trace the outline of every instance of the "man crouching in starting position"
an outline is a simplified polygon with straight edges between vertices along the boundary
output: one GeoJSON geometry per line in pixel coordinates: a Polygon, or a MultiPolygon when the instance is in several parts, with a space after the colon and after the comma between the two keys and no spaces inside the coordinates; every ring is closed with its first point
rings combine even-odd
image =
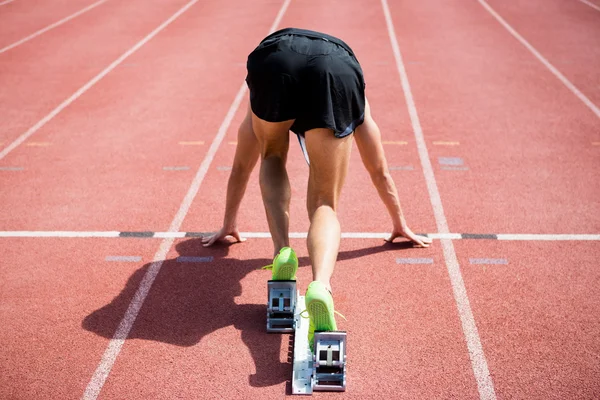
{"type": "Polygon", "coordinates": [[[341,231],[336,213],[338,202],[349,164],[353,132],[363,162],[393,221],[393,231],[387,240],[391,242],[398,237],[404,237],[421,247],[428,247],[432,239],[416,235],[408,228],[403,216],[395,185],[389,173],[381,141],[380,131],[372,117],[365,95],[365,85],[361,67],[350,47],[341,40],[326,34],[302,29],[287,28],[267,36],[248,57],[246,79],[250,94],[250,108],[238,131],[238,143],[227,190],[226,210],[223,227],[217,232],[203,238],[204,245],[208,246],[229,235],[242,242],[236,223],[237,213],[251,173],[260,155],[260,187],[275,251],[272,280],[295,280],[298,262],[295,252],[289,247],[289,208],[291,192],[286,166],[290,130],[298,135],[302,149],[309,164],[307,207],[310,223],[307,242],[313,278],[306,291],[305,301],[310,320],[309,342],[312,349],[314,331],[331,331],[337,329],[330,281],[338,255],[341,231]]]}

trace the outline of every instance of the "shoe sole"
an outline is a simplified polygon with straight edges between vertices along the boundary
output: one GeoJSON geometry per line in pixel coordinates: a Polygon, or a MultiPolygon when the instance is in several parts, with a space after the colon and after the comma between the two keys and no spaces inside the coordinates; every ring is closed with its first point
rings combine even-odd
{"type": "Polygon", "coordinates": [[[322,301],[314,300],[307,306],[310,317],[313,323],[314,329],[316,331],[331,331],[336,329],[334,323],[332,323],[330,315],[331,315],[326,304],[322,301]]]}
{"type": "Polygon", "coordinates": [[[278,268],[277,274],[273,274],[272,280],[292,280],[295,274],[296,270],[295,266],[290,264],[285,264],[278,268]]]}

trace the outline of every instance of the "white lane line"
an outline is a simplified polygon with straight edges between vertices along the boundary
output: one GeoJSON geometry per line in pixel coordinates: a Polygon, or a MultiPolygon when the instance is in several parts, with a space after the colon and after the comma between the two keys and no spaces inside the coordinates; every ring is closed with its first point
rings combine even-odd
{"type": "MultiPolygon", "coordinates": [[[[494,387],[471,308],[461,272],[452,241],[448,239],[441,239],[442,249],[459,315],[480,397],[483,400],[496,400],[494,387]]],[[[449,230],[425,141],[417,111],[402,58],[387,0],[381,0],[391,43],[410,117],[424,174],[439,233],[449,233],[449,230]]]]}
{"type": "Polygon", "coordinates": [[[574,94],[600,119],[600,109],[594,104],[573,84],[556,68],[546,59],[527,41],[510,25],[487,3],[483,0],[478,0],[481,5],[507,30],[524,46],[553,74],[574,94]]]}
{"type": "Polygon", "coordinates": [[[512,241],[595,241],[600,240],[600,234],[497,234],[497,240],[512,241]]]}
{"type": "MultiPolygon", "coordinates": [[[[159,249],[155,255],[153,261],[147,270],[127,310],[107,348],[83,395],[82,399],[89,400],[97,398],[129,333],[147,295],[174,241],[174,238],[165,238],[161,243],[159,249]]],[[[216,153],[239,107],[246,90],[245,81],[241,86],[226,115],[183,201],[169,228],[169,232],[177,232],[182,224],[216,153]]],[[[268,33],[272,33],[279,24],[291,0],[284,0],[281,8],[268,33]]],[[[199,0],[193,0],[185,6],[168,20],[169,23],[195,4],[199,0]]]]}
{"type": "MultiPolygon", "coordinates": [[[[0,231],[0,238],[161,238],[193,238],[202,237],[202,232],[178,232],[180,231],[139,233],[112,231],[0,231]]],[[[600,241],[600,234],[471,234],[449,233],[427,233],[426,235],[432,239],[463,240],[477,239],[511,241],[600,241]]],[[[348,239],[385,239],[389,237],[390,232],[342,232],[341,237],[348,239]]],[[[240,232],[241,236],[248,238],[265,239],[271,238],[270,232],[240,232]]],[[[289,232],[290,238],[301,239],[307,238],[307,232],[289,232]]]]}
{"type": "Polygon", "coordinates": [[[0,6],[8,4],[14,1],[15,0],[5,0],[7,1],[0,2],[0,6]]]}
{"type": "Polygon", "coordinates": [[[600,6],[597,5],[590,2],[591,1],[583,0],[579,0],[583,3],[597,10],[598,11],[600,11],[600,6]]]}
{"type": "Polygon", "coordinates": [[[0,160],[3,158],[51,120],[64,109],[72,103],[110,72],[131,55],[144,45],[199,0],[192,0],[149,34],[122,55],[97,75],[89,81],[32,127],[26,132],[20,136],[8,146],[0,153],[0,160]]]}
{"type": "MultiPolygon", "coordinates": [[[[0,54],[1,54],[26,42],[46,32],[63,24],[100,5],[109,0],[101,0],[97,2],[58,21],[18,41],[1,49],[0,50],[0,54]]],[[[0,5],[7,4],[5,3],[0,3],[0,5]]]]}

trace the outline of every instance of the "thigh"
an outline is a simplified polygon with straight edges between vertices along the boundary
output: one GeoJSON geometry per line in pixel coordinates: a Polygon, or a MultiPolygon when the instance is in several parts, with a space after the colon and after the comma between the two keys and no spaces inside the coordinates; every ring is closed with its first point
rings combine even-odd
{"type": "Polygon", "coordinates": [[[305,140],[307,152],[310,160],[310,167],[308,188],[307,205],[309,216],[312,216],[317,207],[324,205],[329,206],[336,210],[342,187],[344,183],[348,168],[352,144],[352,135],[341,138],[335,137],[333,131],[329,129],[318,128],[307,131],[305,135],[305,140]]]}
{"type": "Polygon", "coordinates": [[[262,158],[277,157],[286,160],[289,147],[289,130],[295,120],[291,120],[279,122],[271,122],[260,119],[256,114],[252,113],[252,127],[258,141],[262,158]]]}

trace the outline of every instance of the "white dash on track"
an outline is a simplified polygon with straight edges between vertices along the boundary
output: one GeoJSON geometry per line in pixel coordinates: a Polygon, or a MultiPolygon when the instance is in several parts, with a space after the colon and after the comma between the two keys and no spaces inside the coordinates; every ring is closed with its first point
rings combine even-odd
{"type": "MultiPolygon", "coordinates": [[[[441,244],[447,269],[449,276],[471,363],[479,394],[480,400],[496,400],[496,394],[474,318],[453,243],[450,239],[441,239],[441,244]]],[[[417,110],[402,57],[387,0],[381,0],[389,36],[393,51],[415,137],[424,175],[438,230],[441,233],[450,233],[440,196],[417,110]]]]}
{"type": "Polygon", "coordinates": [[[106,256],[105,261],[114,262],[139,262],[143,259],[142,258],[141,256],[106,256]]]}
{"type": "Polygon", "coordinates": [[[433,264],[434,262],[433,258],[397,258],[396,261],[397,264],[433,264]]]}
{"type": "Polygon", "coordinates": [[[438,157],[438,161],[440,165],[454,165],[452,166],[464,165],[464,162],[462,158],[456,157],[438,157]]]}
{"type": "Polygon", "coordinates": [[[485,258],[470,258],[469,260],[470,264],[477,265],[505,265],[509,264],[507,259],[485,258]]]}
{"type": "Polygon", "coordinates": [[[536,58],[578,98],[600,119],[600,109],[572,83],[556,68],[545,58],[541,54],[539,51],[526,40],[509,24],[484,0],[478,0],[481,5],[515,38],[533,54],[536,58]]]}
{"type": "Polygon", "coordinates": [[[188,146],[199,145],[203,145],[206,143],[203,141],[180,141],[179,144],[180,145],[188,146]]]}
{"type": "Polygon", "coordinates": [[[460,142],[456,141],[433,141],[433,145],[442,146],[456,146],[460,145],[460,142]]]}
{"type": "Polygon", "coordinates": [[[5,166],[0,166],[0,171],[21,171],[25,169],[23,167],[5,166]]]}
{"type": "MultiPolygon", "coordinates": [[[[104,3],[109,0],[101,0],[97,2],[92,4],[87,7],[72,14],[38,31],[12,44],[0,49],[0,54],[1,54],[26,42],[44,33],[65,23],[104,3]]],[[[0,3],[0,5],[7,4],[5,3],[0,3]]]]}
{"type": "Polygon", "coordinates": [[[410,171],[414,170],[414,167],[412,165],[409,165],[405,166],[389,166],[389,170],[405,170],[410,171]]]}
{"type": "Polygon", "coordinates": [[[191,168],[188,166],[167,166],[163,167],[163,170],[168,171],[181,171],[188,170],[191,168]]]}
{"type": "Polygon", "coordinates": [[[212,262],[213,260],[213,256],[203,256],[205,257],[199,256],[180,256],[178,257],[177,257],[176,261],[180,263],[201,263],[212,262]]]}
{"type": "Polygon", "coordinates": [[[26,146],[33,147],[47,147],[51,145],[51,143],[49,142],[30,142],[26,143],[26,146]]]}
{"type": "Polygon", "coordinates": [[[2,6],[13,2],[15,0],[5,0],[7,1],[0,2],[0,6],[2,6]]]}

